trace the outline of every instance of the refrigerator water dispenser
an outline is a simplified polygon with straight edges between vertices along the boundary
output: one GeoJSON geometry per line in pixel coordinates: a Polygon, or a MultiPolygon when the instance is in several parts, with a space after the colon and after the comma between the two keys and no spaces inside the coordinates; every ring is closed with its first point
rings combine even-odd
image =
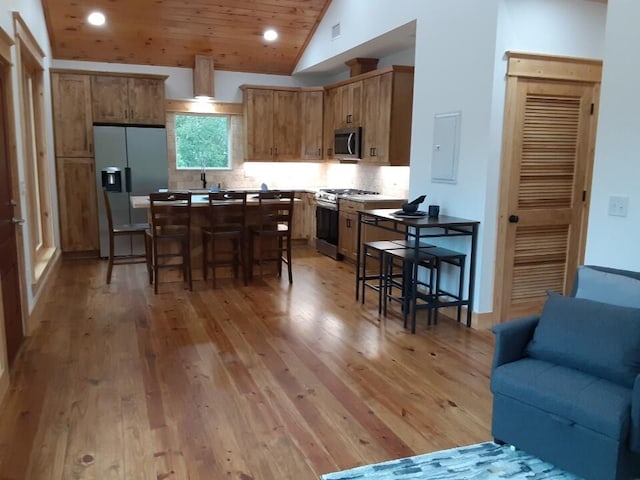
{"type": "Polygon", "coordinates": [[[102,180],[102,187],[105,188],[109,192],[122,192],[122,172],[120,168],[114,167],[106,167],[101,170],[102,180]]]}

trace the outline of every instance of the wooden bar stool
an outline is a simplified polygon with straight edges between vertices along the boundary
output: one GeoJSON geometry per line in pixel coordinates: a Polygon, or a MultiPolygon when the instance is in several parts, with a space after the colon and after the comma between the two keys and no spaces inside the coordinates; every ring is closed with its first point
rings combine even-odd
{"type": "MultiPolygon", "coordinates": [[[[261,191],[258,195],[259,201],[258,222],[251,230],[250,254],[254,255],[254,248],[257,253],[255,260],[260,264],[260,274],[263,274],[262,267],[265,262],[276,262],[278,266],[278,275],[282,276],[282,262],[287,263],[289,284],[292,282],[291,241],[294,198],[294,191],[261,191]]],[[[253,256],[251,262],[253,266],[253,256]]]]}
{"type": "Polygon", "coordinates": [[[246,192],[218,192],[209,194],[208,198],[209,202],[208,209],[209,225],[202,228],[202,237],[203,259],[202,266],[204,279],[207,280],[208,269],[212,268],[212,286],[216,288],[216,268],[220,266],[232,266],[235,278],[238,278],[238,267],[242,265],[243,280],[246,287],[248,276],[246,246],[246,209],[247,199],[246,192]],[[231,250],[220,250],[220,241],[227,242],[231,245],[231,250]]]}
{"type": "Polygon", "coordinates": [[[150,261],[153,274],[150,278],[154,284],[154,292],[158,294],[159,269],[180,267],[183,272],[183,278],[188,284],[190,290],[192,290],[190,242],[191,232],[191,194],[175,192],[149,193],[150,206],[151,228],[146,232],[147,240],[151,245],[151,252],[150,261]],[[180,247],[178,253],[159,249],[160,244],[167,245],[167,249],[171,244],[176,244],[180,247]],[[180,258],[180,263],[171,262],[176,258],[180,258]]]}
{"type": "Polygon", "coordinates": [[[145,254],[140,254],[115,255],[115,238],[125,236],[131,238],[135,236],[140,236],[144,237],[146,231],[150,227],[148,223],[136,224],[126,224],[114,225],[110,199],[107,189],[103,188],[103,194],[109,233],[109,252],[107,274],[106,283],[110,284],[112,276],[113,265],[147,263],[147,259],[149,255],[147,242],[145,240],[145,254]]]}

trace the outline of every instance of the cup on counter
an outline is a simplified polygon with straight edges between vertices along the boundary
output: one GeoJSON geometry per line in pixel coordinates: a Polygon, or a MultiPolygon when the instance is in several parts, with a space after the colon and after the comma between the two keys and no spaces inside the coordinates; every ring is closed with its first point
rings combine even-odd
{"type": "Polygon", "coordinates": [[[440,206],[438,205],[429,205],[428,208],[428,217],[432,218],[436,218],[439,216],[440,206]]]}

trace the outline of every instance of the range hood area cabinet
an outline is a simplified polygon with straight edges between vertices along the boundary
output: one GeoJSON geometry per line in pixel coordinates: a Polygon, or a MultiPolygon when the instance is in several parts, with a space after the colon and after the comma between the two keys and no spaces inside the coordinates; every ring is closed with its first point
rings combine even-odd
{"type": "Polygon", "coordinates": [[[50,69],[51,78],[58,199],[62,252],[83,252],[97,255],[99,250],[99,230],[98,197],[95,180],[96,173],[93,124],[105,119],[93,115],[100,112],[96,105],[103,106],[110,102],[118,100],[114,90],[93,88],[96,80],[105,77],[119,79],[120,93],[124,94],[123,85],[126,85],[126,107],[138,111],[157,111],[152,116],[142,115],[134,118],[112,117],[108,123],[115,124],[132,124],[138,121],[145,124],[164,124],[164,76],[152,75],[131,75],[58,69],[50,69]]]}
{"type": "Polygon", "coordinates": [[[362,74],[345,81],[326,87],[324,116],[325,148],[325,158],[333,158],[333,132],[338,128],[362,126],[363,131],[362,162],[381,165],[408,166],[410,153],[414,68],[405,66],[392,66],[362,74]]]}
{"type": "Polygon", "coordinates": [[[243,111],[245,122],[245,161],[294,161],[320,159],[322,146],[322,89],[295,88],[242,85],[243,97],[243,111]]]}

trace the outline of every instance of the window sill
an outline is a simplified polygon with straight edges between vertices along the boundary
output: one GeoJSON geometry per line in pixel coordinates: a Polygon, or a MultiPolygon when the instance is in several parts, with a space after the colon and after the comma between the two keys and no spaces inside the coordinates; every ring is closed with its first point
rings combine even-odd
{"type": "Polygon", "coordinates": [[[46,278],[47,274],[54,264],[55,255],[57,251],[55,247],[43,248],[36,259],[33,263],[33,275],[31,288],[33,296],[41,288],[43,279],[46,278]]]}

